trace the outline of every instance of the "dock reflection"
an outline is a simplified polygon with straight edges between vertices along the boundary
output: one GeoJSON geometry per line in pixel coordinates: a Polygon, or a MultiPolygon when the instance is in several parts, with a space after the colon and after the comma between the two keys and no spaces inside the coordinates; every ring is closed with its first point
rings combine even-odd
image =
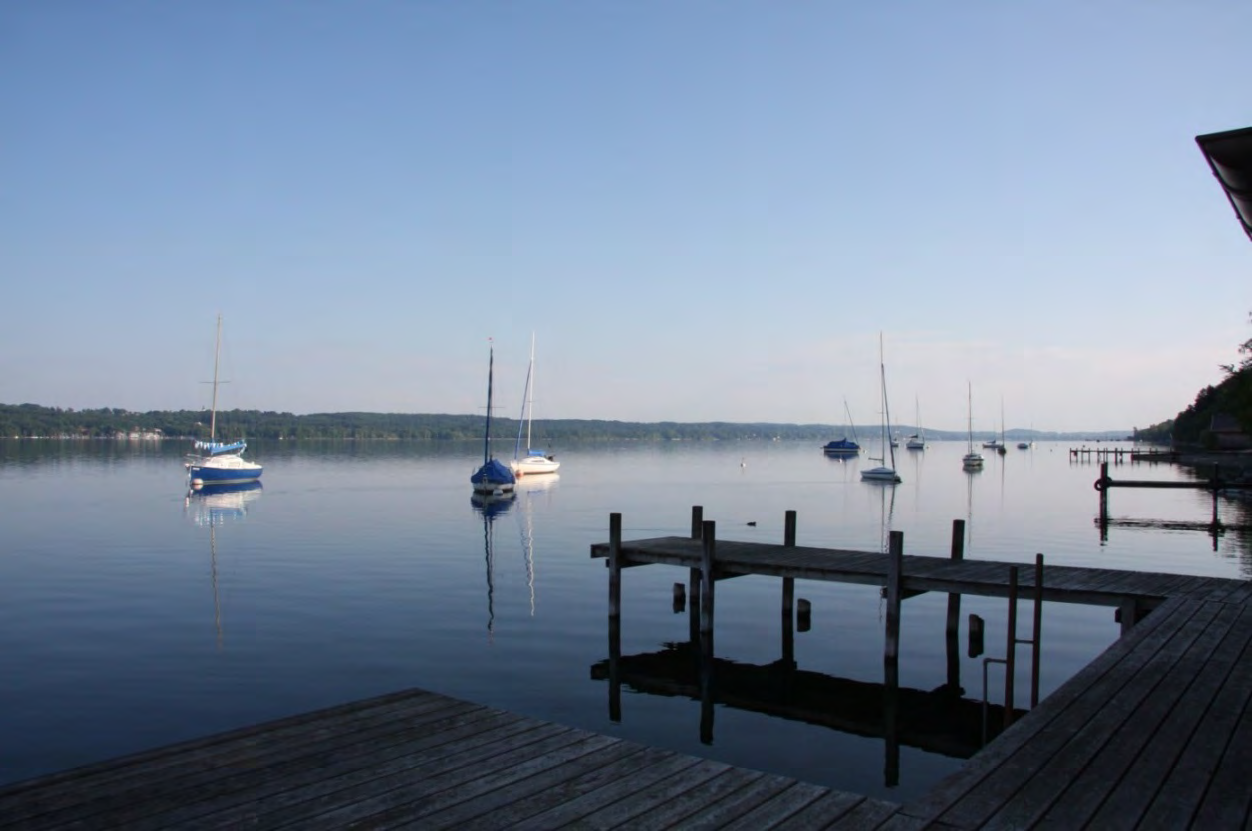
{"type": "MultiPolygon", "coordinates": [[[[718,705],[826,727],[843,733],[884,740],[884,782],[889,788],[899,784],[900,747],[904,746],[959,759],[970,758],[1006,728],[1004,706],[967,697],[949,661],[947,682],[931,690],[899,687],[898,663],[885,662],[883,683],[866,682],[798,668],[789,627],[784,630],[783,657],[769,664],[747,664],[713,656],[711,637],[665,644],[660,651],[622,656],[610,622],[610,656],[590,666],[590,679],[609,682],[610,719],[621,722],[621,687],[652,696],[684,697],[701,702],[700,740],[707,745],[713,743],[714,711],[718,705]]],[[[1018,708],[1009,721],[1015,721],[1028,711],[1018,708]]],[[[949,637],[948,652],[955,654],[955,637],[949,637]]]]}

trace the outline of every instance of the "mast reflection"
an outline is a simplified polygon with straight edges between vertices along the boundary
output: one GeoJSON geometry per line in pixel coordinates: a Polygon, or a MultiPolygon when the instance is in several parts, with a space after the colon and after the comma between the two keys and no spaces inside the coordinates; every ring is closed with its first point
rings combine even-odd
{"type": "Polygon", "coordinates": [[[494,637],[494,521],[510,510],[516,501],[516,494],[511,491],[502,493],[474,493],[471,497],[471,504],[477,514],[481,516],[483,523],[483,540],[487,585],[487,609],[488,613],[487,628],[489,643],[494,637]]]}
{"type": "Polygon", "coordinates": [[[209,527],[210,555],[210,572],[214,611],[214,621],[217,649],[222,649],[224,640],[217,577],[216,550],[216,528],[228,522],[244,520],[251,505],[261,496],[262,488],[260,481],[228,485],[204,485],[190,488],[185,496],[184,511],[198,527],[209,527]]]}

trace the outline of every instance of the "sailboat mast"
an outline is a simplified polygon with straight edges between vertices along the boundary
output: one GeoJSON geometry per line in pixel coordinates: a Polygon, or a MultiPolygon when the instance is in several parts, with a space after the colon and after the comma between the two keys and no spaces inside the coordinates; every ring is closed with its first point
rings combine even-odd
{"type": "Polygon", "coordinates": [[[216,407],[218,386],[222,315],[219,313],[217,320],[213,382],[211,410],[210,443],[215,442],[216,407]]]}
{"type": "Polygon", "coordinates": [[[880,368],[882,401],[884,414],[883,431],[884,442],[890,455],[891,461],[891,468],[894,469],[895,462],[894,455],[894,447],[890,441],[890,422],[888,398],[886,391],[885,370],[885,361],[883,349],[883,341],[881,331],[880,333],[880,368]]]}
{"type": "Polygon", "coordinates": [[[527,425],[526,429],[527,449],[528,455],[531,447],[531,425],[533,421],[533,394],[534,372],[535,334],[532,331],[532,340],[528,370],[527,395],[527,400],[526,404],[527,412],[527,425]]]}
{"type": "Polygon", "coordinates": [[[489,347],[489,374],[486,425],[484,439],[484,466],[490,461],[489,451],[490,427],[492,404],[492,387],[494,356],[494,349],[493,344],[489,347]]]}

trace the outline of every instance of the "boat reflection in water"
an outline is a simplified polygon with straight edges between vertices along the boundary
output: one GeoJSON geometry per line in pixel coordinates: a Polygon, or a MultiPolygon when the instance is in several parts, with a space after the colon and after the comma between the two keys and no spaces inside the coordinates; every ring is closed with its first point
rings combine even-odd
{"type": "Polygon", "coordinates": [[[210,570],[214,610],[214,621],[218,649],[223,647],[223,634],[220,602],[217,582],[216,543],[216,529],[227,522],[243,520],[247,515],[250,504],[255,502],[262,494],[261,482],[255,481],[235,484],[194,486],[186,493],[184,511],[198,527],[209,527],[210,559],[210,570]]]}
{"type": "Polygon", "coordinates": [[[518,523],[518,533],[524,561],[526,582],[529,594],[529,615],[534,616],[536,607],[534,551],[535,545],[533,516],[535,500],[549,498],[559,485],[560,475],[553,474],[540,477],[525,477],[518,481],[513,491],[492,494],[474,493],[471,497],[471,505],[483,522],[483,546],[487,583],[488,641],[494,636],[495,618],[494,610],[495,578],[494,574],[496,550],[495,521],[518,506],[514,514],[518,523]]]}
{"type": "Polygon", "coordinates": [[[488,618],[487,623],[488,641],[492,640],[494,633],[494,524],[495,520],[509,511],[516,502],[516,494],[511,491],[492,493],[476,492],[471,495],[471,503],[476,513],[481,516],[483,524],[483,541],[486,569],[488,618]]]}

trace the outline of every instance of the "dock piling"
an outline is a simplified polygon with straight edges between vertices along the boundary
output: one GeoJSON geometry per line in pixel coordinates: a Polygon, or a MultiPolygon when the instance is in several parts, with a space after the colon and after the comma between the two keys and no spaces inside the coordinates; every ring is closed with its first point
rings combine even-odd
{"type": "Polygon", "coordinates": [[[887,600],[884,660],[893,662],[898,661],[902,591],[903,563],[903,531],[890,531],[886,582],[887,600]]]}
{"type": "Polygon", "coordinates": [[[715,548],[716,542],[715,522],[710,520],[702,522],[702,536],[703,544],[702,548],[701,573],[700,632],[701,636],[713,632],[714,598],[715,583],[714,574],[715,548]]]}
{"type": "MultiPolygon", "coordinates": [[[[959,624],[961,605],[961,597],[959,593],[952,592],[948,594],[945,638],[947,661],[947,683],[950,690],[959,691],[960,687],[959,624]]],[[[965,538],[965,519],[954,519],[952,529],[950,560],[955,561],[963,561],[965,538]]]]}
{"type": "MultiPolygon", "coordinates": [[[[782,581],[782,606],[781,610],[782,626],[782,658],[789,666],[794,664],[794,578],[784,577],[782,581]]],[[[797,515],[795,510],[787,510],[785,513],[783,546],[792,547],[796,546],[796,525],[797,515]]]]}
{"type": "Polygon", "coordinates": [[[1004,713],[1004,727],[1008,728],[1013,722],[1014,691],[1017,637],[1016,638],[1017,618],[1018,584],[1018,567],[1013,565],[1010,569],[1009,583],[1007,643],[1004,692],[1005,696],[1004,713]]]}
{"type": "Polygon", "coordinates": [[[1040,651],[1042,607],[1044,558],[1042,553],[1037,553],[1035,564],[1032,635],[1031,698],[1031,709],[1035,708],[1038,704],[1039,696],[1040,651]]]}

